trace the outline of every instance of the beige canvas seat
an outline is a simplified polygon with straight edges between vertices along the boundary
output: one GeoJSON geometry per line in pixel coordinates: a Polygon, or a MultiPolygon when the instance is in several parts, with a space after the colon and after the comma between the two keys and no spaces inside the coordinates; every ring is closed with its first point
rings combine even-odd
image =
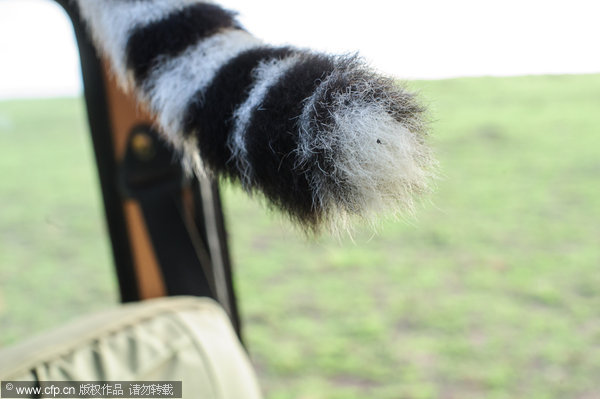
{"type": "Polygon", "coordinates": [[[88,316],[48,333],[20,343],[16,346],[0,350],[0,380],[85,381],[182,381],[183,398],[224,399],[257,399],[261,397],[254,373],[247,357],[230,324],[227,316],[217,303],[209,299],[192,297],[168,297],[129,304],[88,316]]]}

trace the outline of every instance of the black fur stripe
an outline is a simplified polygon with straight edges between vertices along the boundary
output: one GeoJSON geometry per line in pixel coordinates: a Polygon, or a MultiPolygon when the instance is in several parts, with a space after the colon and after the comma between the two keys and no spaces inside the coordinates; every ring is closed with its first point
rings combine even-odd
{"type": "Polygon", "coordinates": [[[241,28],[234,18],[234,13],[223,9],[217,5],[205,3],[197,3],[175,12],[161,20],[143,26],[134,30],[129,38],[126,46],[127,66],[133,70],[136,81],[140,84],[146,79],[150,70],[156,61],[161,57],[167,56],[172,57],[178,55],[190,46],[224,28],[241,28]]]}
{"type": "Polygon", "coordinates": [[[323,216],[320,209],[315,209],[307,173],[311,173],[310,169],[298,170],[298,160],[295,151],[298,146],[299,136],[298,121],[303,109],[304,100],[310,97],[322,79],[334,70],[334,60],[330,57],[314,54],[307,54],[304,58],[287,72],[268,92],[260,108],[254,112],[246,135],[246,147],[250,163],[253,169],[253,179],[256,186],[263,191],[272,202],[288,212],[295,219],[307,225],[316,226],[323,216]]]}
{"type": "Polygon", "coordinates": [[[250,87],[253,82],[252,71],[260,62],[270,59],[282,59],[292,54],[294,50],[287,47],[276,48],[268,47],[260,47],[243,52],[231,60],[221,68],[206,91],[196,93],[186,111],[184,118],[184,134],[188,135],[194,133],[197,138],[202,159],[214,170],[225,171],[232,177],[237,175],[234,162],[227,163],[232,154],[226,143],[233,127],[232,117],[235,110],[247,98],[250,87]]]}

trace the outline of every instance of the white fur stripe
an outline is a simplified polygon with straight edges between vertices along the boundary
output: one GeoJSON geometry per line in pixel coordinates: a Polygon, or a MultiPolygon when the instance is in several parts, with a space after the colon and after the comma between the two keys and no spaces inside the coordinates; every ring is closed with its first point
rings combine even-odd
{"type": "Polygon", "coordinates": [[[335,125],[332,135],[339,148],[335,164],[336,172],[347,177],[354,188],[355,192],[351,202],[346,201],[346,207],[359,210],[364,216],[400,206],[406,210],[412,207],[412,192],[425,190],[424,182],[428,180],[430,172],[424,169],[424,161],[429,158],[427,151],[414,133],[391,117],[382,103],[366,103],[356,102],[347,106],[343,94],[338,101],[337,110],[333,113],[335,125]]]}
{"type": "MultiPolygon", "coordinates": [[[[311,158],[313,152],[321,150],[321,140],[315,137],[323,133],[318,131],[316,127],[311,126],[314,116],[315,108],[317,100],[322,97],[330,81],[336,72],[335,70],[324,78],[319,84],[310,97],[306,98],[299,120],[299,136],[297,152],[299,165],[296,167],[303,167],[311,158]]],[[[326,179],[326,173],[321,169],[324,165],[319,165],[320,170],[324,173],[314,173],[310,182],[313,198],[313,204],[322,209],[332,206],[333,201],[327,196],[326,179]]]]}
{"type": "Polygon", "coordinates": [[[192,0],[158,0],[136,1],[110,0],[77,0],[82,17],[89,25],[95,44],[100,47],[102,54],[110,60],[113,66],[113,70],[117,76],[119,83],[124,87],[129,87],[132,82],[128,78],[126,68],[126,58],[125,49],[132,29],[151,23],[164,18],[168,15],[196,2],[192,0]]]}
{"type": "Polygon", "coordinates": [[[177,141],[180,134],[182,120],[185,111],[192,98],[198,91],[202,92],[207,89],[216,74],[225,63],[243,51],[262,45],[262,42],[244,31],[231,29],[213,35],[200,41],[177,57],[165,59],[163,63],[153,70],[142,88],[143,95],[149,100],[152,109],[158,116],[158,122],[172,141],[177,141]]]}
{"type": "Polygon", "coordinates": [[[323,96],[324,92],[328,86],[330,80],[336,73],[335,69],[334,71],[324,78],[319,84],[310,97],[306,98],[299,120],[300,133],[299,137],[298,152],[300,155],[300,159],[307,159],[313,151],[311,148],[311,140],[314,133],[314,129],[311,125],[311,121],[313,120],[313,114],[315,110],[316,101],[323,96]]]}
{"type": "Polygon", "coordinates": [[[252,168],[247,156],[247,151],[245,143],[245,134],[250,124],[253,113],[260,107],[269,89],[278,82],[289,69],[298,63],[299,56],[294,55],[283,59],[272,60],[260,63],[253,71],[254,82],[247,98],[235,111],[233,116],[234,124],[233,132],[229,137],[228,145],[232,152],[232,156],[236,161],[238,169],[240,172],[242,182],[245,187],[250,187],[252,176],[252,168]]]}

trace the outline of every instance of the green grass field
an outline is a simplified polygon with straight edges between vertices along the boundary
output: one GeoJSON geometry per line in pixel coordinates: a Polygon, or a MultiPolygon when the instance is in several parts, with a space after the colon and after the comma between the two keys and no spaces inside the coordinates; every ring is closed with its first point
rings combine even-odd
{"type": "MultiPolygon", "coordinates": [[[[246,340],[268,399],[338,399],[513,398],[600,399],[600,75],[574,76],[458,79],[409,83],[432,109],[432,140],[442,167],[437,189],[412,219],[383,221],[377,232],[358,228],[353,240],[324,238],[308,241],[284,220],[232,186],[223,189],[246,340]]],[[[111,306],[117,298],[90,143],[80,99],[0,101],[0,346],[92,310],[111,306]]]]}

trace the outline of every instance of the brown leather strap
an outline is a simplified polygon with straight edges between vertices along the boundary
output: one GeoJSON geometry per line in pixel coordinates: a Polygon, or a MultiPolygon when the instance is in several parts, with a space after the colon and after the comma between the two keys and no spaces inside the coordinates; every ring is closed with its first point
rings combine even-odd
{"type": "MultiPolygon", "coordinates": [[[[165,285],[140,207],[136,201],[128,199],[123,201],[123,207],[133,256],[134,266],[137,278],[140,299],[147,299],[166,295],[165,285]]],[[[149,113],[144,110],[130,94],[126,94],[117,84],[115,80],[111,75],[107,62],[103,62],[103,69],[110,122],[112,130],[114,149],[117,163],[121,163],[124,157],[130,133],[136,125],[152,123],[152,118],[149,113]]]]}

